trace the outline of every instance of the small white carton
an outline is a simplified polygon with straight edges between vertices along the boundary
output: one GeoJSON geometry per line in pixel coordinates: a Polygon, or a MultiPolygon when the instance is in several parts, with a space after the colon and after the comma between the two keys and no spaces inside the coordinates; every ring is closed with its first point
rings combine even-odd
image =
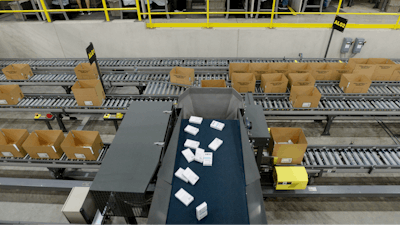
{"type": "Polygon", "coordinates": [[[184,172],[183,171],[183,176],[185,176],[192,185],[195,185],[198,180],[199,180],[199,176],[192,171],[188,166],[184,172]]]}
{"type": "Polygon", "coordinates": [[[188,139],[187,139],[184,144],[184,147],[195,149],[197,149],[199,147],[200,143],[200,142],[188,139]]]}
{"type": "Polygon", "coordinates": [[[219,122],[215,120],[213,120],[210,125],[210,127],[217,130],[222,131],[225,125],[224,123],[219,122]]]}
{"type": "Polygon", "coordinates": [[[188,149],[183,150],[182,153],[188,162],[189,163],[190,163],[195,159],[195,155],[193,154],[192,150],[188,148],[188,149]]]}
{"type": "Polygon", "coordinates": [[[199,129],[190,125],[187,125],[184,130],[185,132],[193,135],[196,136],[199,131],[199,129]]]}
{"type": "Polygon", "coordinates": [[[185,182],[188,183],[188,179],[184,176],[183,175],[184,169],[180,168],[175,172],[175,176],[179,178],[185,182]]]}
{"type": "Polygon", "coordinates": [[[187,192],[182,188],[177,192],[175,193],[175,197],[179,199],[185,206],[188,206],[194,199],[194,197],[187,192]]]}
{"type": "Polygon", "coordinates": [[[216,151],[223,143],[223,141],[221,139],[217,138],[216,138],[207,146],[214,151],[216,151]]]}
{"type": "Polygon", "coordinates": [[[194,160],[200,163],[203,163],[204,154],[205,150],[200,148],[197,148],[195,154],[195,156],[194,160]]]}
{"type": "Polygon", "coordinates": [[[211,152],[205,152],[204,155],[203,162],[203,166],[212,166],[213,157],[213,153],[211,152]]]}
{"type": "Polygon", "coordinates": [[[196,216],[199,221],[208,215],[207,207],[207,203],[205,202],[203,202],[203,203],[196,207],[196,216]]]}
{"type": "Polygon", "coordinates": [[[203,119],[202,117],[192,116],[189,118],[189,123],[200,124],[202,123],[203,119]]]}

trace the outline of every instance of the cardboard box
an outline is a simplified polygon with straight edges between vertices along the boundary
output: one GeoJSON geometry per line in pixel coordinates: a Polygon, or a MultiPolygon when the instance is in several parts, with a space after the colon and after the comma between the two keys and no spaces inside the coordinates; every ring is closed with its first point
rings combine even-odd
{"type": "Polygon", "coordinates": [[[294,108],[314,108],[318,107],[319,101],[320,101],[321,95],[317,88],[313,86],[292,86],[290,95],[289,99],[291,103],[294,108]]]}
{"type": "Polygon", "coordinates": [[[331,74],[331,80],[340,80],[342,74],[352,73],[353,71],[353,69],[349,68],[346,64],[342,63],[327,63],[327,68],[329,68],[330,69],[332,73],[331,74]]]}
{"type": "Polygon", "coordinates": [[[70,131],[67,136],[61,144],[61,148],[69,159],[92,160],[97,160],[102,149],[104,145],[102,141],[98,131],[70,131]]]}
{"type": "Polygon", "coordinates": [[[261,77],[261,88],[263,88],[264,89],[264,93],[286,93],[286,91],[288,84],[288,80],[284,74],[282,73],[273,73],[271,74],[262,74],[261,77]]]}
{"type": "Polygon", "coordinates": [[[225,80],[219,79],[221,80],[201,80],[201,87],[217,87],[224,88],[226,87],[226,83],[225,80]]]}
{"type": "Polygon", "coordinates": [[[64,133],[60,130],[36,130],[30,134],[26,140],[22,145],[25,150],[30,156],[31,158],[42,159],[40,158],[49,159],[58,159],[64,154],[60,146],[64,138],[64,133]]]}
{"type": "Polygon", "coordinates": [[[270,73],[269,64],[267,63],[250,63],[249,66],[249,72],[254,74],[256,79],[257,80],[261,80],[261,75],[264,74],[270,73]]]}
{"type": "Polygon", "coordinates": [[[376,68],[376,65],[374,64],[368,64],[368,59],[354,58],[350,58],[347,65],[349,68],[353,69],[353,73],[356,74],[362,74],[366,76],[370,79],[372,78],[372,74],[373,75],[376,68]]]}
{"type": "Polygon", "coordinates": [[[282,73],[286,76],[288,75],[289,71],[289,64],[287,63],[270,63],[269,66],[270,72],[273,73],[282,73]]]}
{"type": "Polygon", "coordinates": [[[1,129],[0,136],[0,157],[23,157],[27,154],[25,150],[22,146],[23,142],[26,140],[29,135],[28,131],[25,129],[1,129]]]}
{"type": "Polygon", "coordinates": [[[249,64],[251,63],[230,63],[229,66],[229,79],[231,79],[232,73],[248,73],[249,71],[249,64]]]}
{"type": "Polygon", "coordinates": [[[308,64],[309,63],[288,63],[289,71],[289,73],[311,73],[312,69],[311,68],[308,64]]]}
{"type": "Polygon", "coordinates": [[[193,85],[193,84],[195,80],[194,73],[194,69],[190,68],[178,67],[174,67],[170,72],[170,82],[172,83],[188,85],[193,85]]]}
{"type": "Polygon", "coordinates": [[[19,86],[20,85],[0,85],[0,105],[16,105],[24,96],[19,86]]]}
{"type": "Polygon", "coordinates": [[[400,81],[400,70],[396,70],[394,71],[393,72],[393,73],[389,80],[392,81],[400,81]]]}
{"type": "Polygon", "coordinates": [[[253,73],[233,73],[231,79],[232,80],[231,84],[234,89],[240,93],[253,92],[255,91],[255,87],[256,81],[255,77],[253,73]]]}
{"type": "Polygon", "coordinates": [[[271,137],[268,150],[271,156],[277,157],[276,164],[301,164],[308,144],[304,133],[301,128],[270,128],[271,137]],[[287,143],[290,139],[293,144],[279,144],[282,143],[287,143]]]}
{"type": "Polygon", "coordinates": [[[2,69],[2,71],[8,80],[26,80],[33,76],[33,73],[29,65],[27,64],[12,64],[2,69]]]}
{"type": "Polygon", "coordinates": [[[339,86],[345,93],[367,93],[372,81],[362,74],[343,74],[340,81],[339,86]]]}
{"type": "Polygon", "coordinates": [[[314,86],[315,84],[315,80],[313,76],[309,73],[289,73],[288,75],[289,85],[290,87],[295,86],[314,86]]]}
{"type": "Polygon", "coordinates": [[[99,79],[99,76],[96,65],[95,63],[89,64],[91,63],[81,63],[74,68],[75,73],[78,80],[86,80],[95,79],[99,79]]]}
{"type": "Polygon", "coordinates": [[[75,98],[79,106],[101,106],[105,98],[105,94],[101,83],[100,80],[79,80],[81,81],[76,81],[76,83],[72,86],[71,90],[72,90],[75,98]]]}
{"type": "Polygon", "coordinates": [[[394,63],[392,60],[383,58],[372,58],[368,59],[368,64],[372,64],[376,65],[375,71],[374,72],[371,78],[371,80],[380,80],[378,81],[390,80],[391,77],[393,73],[396,69],[400,69],[400,65],[394,63]]]}
{"type": "Polygon", "coordinates": [[[332,80],[332,71],[326,63],[309,63],[309,67],[311,68],[311,74],[315,79],[316,80],[332,80]]]}

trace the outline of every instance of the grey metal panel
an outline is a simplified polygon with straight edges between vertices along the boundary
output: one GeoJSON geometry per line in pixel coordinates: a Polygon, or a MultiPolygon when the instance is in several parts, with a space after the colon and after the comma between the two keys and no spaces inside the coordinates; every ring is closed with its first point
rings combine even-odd
{"type": "Polygon", "coordinates": [[[0,188],[23,189],[28,189],[30,190],[35,189],[42,190],[65,191],[70,191],[74,187],[90,187],[93,182],[87,181],[65,180],[43,179],[38,179],[16,178],[8,178],[0,177],[0,188]]]}
{"type": "Polygon", "coordinates": [[[258,146],[266,145],[267,142],[270,137],[270,136],[267,123],[266,124],[264,113],[261,107],[262,106],[250,105],[246,105],[245,113],[244,116],[248,118],[252,123],[252,127],[250,131],[250,138],[255,140],[255,145],[258,146]]]}
{"type": "Polygon", "coordinates": [[[169,206],[172,185],[166,182],[162,179],[158,179],[156,184],[156,188],[153,197],[153,199],[148,217],[147,225],[148,224],[164,224],[166,223],[169,206]]]}
{"type": "Polygon", "coordinates": [[[90,191],[107,191],[118,192],[145,193],[148,185],[158,165],[161,151],[161,147],[154,144],[156,142],[163,142],[168,122],[169,115],[162,112],[171,109],[173,104],[169,102],[133,102],[130,106],[128,112],[126,113],[119,129],[96,177],[90,191]]]}
{"type": "Polygon", "coordinates": [[[259,180],[257,180],[247,186],[246,189],[247,199],[247,203],[249,219],[250,224],[267,224],[267,221],[265,209],[262,192],[261,185],[259,180]]]}

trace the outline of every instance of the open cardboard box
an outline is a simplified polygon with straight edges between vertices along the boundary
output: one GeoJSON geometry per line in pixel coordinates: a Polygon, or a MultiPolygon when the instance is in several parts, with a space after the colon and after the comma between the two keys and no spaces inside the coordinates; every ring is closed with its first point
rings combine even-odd
{"type": "Polygon", "coordinates": [[[396,69],[400,69],[400,65],[394,63],[392,60],[384,58],[369,58],[368,60],[368,64],[372,64],[376,65],[376,67],[370,79],[373,80],[377,80],[381,81],[390,80],[391,77],[393,73],[396,69]]]}
{"type": "Polygon", "coordinates": [[[321,95],[317,88],[313,86],[292,86],[289,99],[291,103],[294,108],[314,108],[318,107],[319,102],[321,98],[321,95]]]}
{"type": "Polygon", "coordinates": [[[304,133],[301,128],[278,128],[272,127],[274,128],[270,128],[271,139],[269,144],[268,151],[270,155],[276,157],[274,161],[276,165],[277,164],[301,164],[308,144],[304,133]],[[282,144],[287,142],[290,140],[293,144],[282,144]]]}
{"type": "Polygon", "coordinates": [[[22,145],[25,150],[30,156],[32,158],[58,159],[62,156],[63,152],[60,145],[64,139],[64,133],[60,130],[36,130],[30,134],[26,140],[22,145]]]}
{"type": "Polygon", "coordinates": [[[288,80],[284,74],[280,73],[273,73],[269,74],[262,74],[261,77],[261,88],[264,89],[264,93],[286,93],[286,91],[288,84],[288,80]]]}
{"type": "Polygon", "coordinates": [[[289,71],[289,73],[311,73],[311,67],[307,64],[309,63],[288,63],[289,71]]]}
{"type": "Polygon", "coordinates": [[[331,80],[340,80],[342,75],[343,74],[352,73],[353,71],[353,69],[352,69],[345,64],[343,63],[327,63],[327,68],[329,68],[330,69],[332,73],[331,74],[331,80]]]}
{"type": "Polygon", "coordinates": [[[61,144],[61,148],[69,159],[93,160],[97,160],[99,156],[100,152],[104,145],[101,139],[98,131],[70,131],[67,136],[61,144]]]}
{"type": "Polygon", "coordinates": [[[188,85],[193,85],[193,84],[195,80],[194,69],[190,68],[180,67],[174,67],[170,72],[170,82],[172,83],[188,85]]]}
{"type": "Polygon", "coordinates": [[[315,79],[316,80],[332,80],[332,71],[326,63],[309,63],[309,67],[311,68],[311,74],[315,79]]]}
{"type": "Polygon", "coordinates": [[[286,76],[288,75],[289,71],[289,64],[287,63],[270,63],[269,66],[270,72],[273,73],[282,73],[286,76]]]}
{"type": "Polygon", "coordinates": [[[78,80],[86,80],[95,79],[99,79],[99,76],[96,65],[95,63],[89,64],[91,63],[81,63],[74,68],[74,69],[76,76],[78,80]]]}
{"type": "Polygon", "coordinates": [[[389,80],[394,81],[400,81],[400,70],[396,70],[394,71],[393,72],[393,73],[389,80]]]}
{"type": "Polygon", "coordinates": [[[26,140],[29,135],[29,132],[25,129],[1,129],[0,136],[0,157],[23,157],[27,154],[25,150],[22,146],[23,142],[26,140]]]}
{"type": "Polygon", "coordinates": [[[33,76],[33,73],[29,65],[27,64],[12,64],[2,69],[2,71],[8,80],[26,80],[33,76]]]}
{"type": "Polygon", "coordinates": [[[222,88],[226,88],[226,84],[225,80],[221,79],[217,80],[201,80],[201,87],[213,87],[222,88]]]}
{"type": "Polygon", "coordinates": [[[270,73],[269,64],[267,63],[250,63],[249,66],[249,72],[254,74],[256,79],[257,80],[261,80],[261,75],[264,74],[270,73]]]}
{"type": "Polygon", "coordinates": [[[78,105],[81,106],[101,106],[105,98],[105,95],[102,84],[101,84],[100,80],[80,80],[75,82],[71,89],[73,93],[78,105]]]}
{"type": "Polygon", "coordinates": [[[290,87],[295,86],[314,86],[315,84],[315,78],[309,73],[289,73],[288,75],[289,85],[290,87]]]}
{"type": "Polygon", "coordinates": [[[18,104],[20,100],[24,97],[24,95],[21,90],[19,86],[20,85],[0,85],[0,105],[14,105],[18,104]]]}
{"type": "Polygon", "coordinates": [[[368,59],[356,58],[350,58],[347,65],[349,68],[353,69],[353,74],[363,74],[369,78],[370,79],[372,79],[372,75],[373,75],[376,68],[376,65],[374,64],[368,63],[368,59]]]}
{"type": "Polygon", "coordinates": [[[362,74],[343,74],[340,81],[339,86],[345,93],[367,93],[372,81],[362,74]]]}
{"type": "Polygon", "coordinates": [[[255,87],[256,81],[255,77],[253,73],[233,73],[231,79],[232,80],[231,83],[232,87],[238,92],[240,93],[253,92],[255,91],[255,87]]]}
{"type": "Polygon", "coordinates": [[[230,63],[229,66],[229,79],[231,79],[233,73],[248,73],[249,71],[249,64],[251,63],[230,63]]]}

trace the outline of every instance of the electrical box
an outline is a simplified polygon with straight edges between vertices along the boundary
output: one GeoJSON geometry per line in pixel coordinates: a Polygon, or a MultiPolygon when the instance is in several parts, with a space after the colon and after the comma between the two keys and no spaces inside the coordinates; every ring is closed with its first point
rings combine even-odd
{"type": "Polygon", "coordinates": [[[62,209],[62,212],[66,218],[70,223],[85,224],[90,224],[94,218],[96,212],[96,208],[94,204],[93,198],[89,192],[90,187],[74,187],[71,191],[62,209]]]}
{"type": "Polygon", "coordinates": [[[275,169],[273,174],[273,178],[276,185],[276,190],[303,190],[306,188],[308,181],[308,175],[306,170],[305,167],[301,166],[275,166],[275,169]]]}
{"type": "Polygon", "coordinates": [[[352,44],[352,38],[345,37],[343,40],[343,42],[341,48],[340,53],[348,53],[352,44]]]}
{"type": "Polygon", "coordinates": [[[355,41],[352,51],[353,54],[360,53],[363,46],[365,42],[365,39],[363,38],[356,38],[355,41]]]}

